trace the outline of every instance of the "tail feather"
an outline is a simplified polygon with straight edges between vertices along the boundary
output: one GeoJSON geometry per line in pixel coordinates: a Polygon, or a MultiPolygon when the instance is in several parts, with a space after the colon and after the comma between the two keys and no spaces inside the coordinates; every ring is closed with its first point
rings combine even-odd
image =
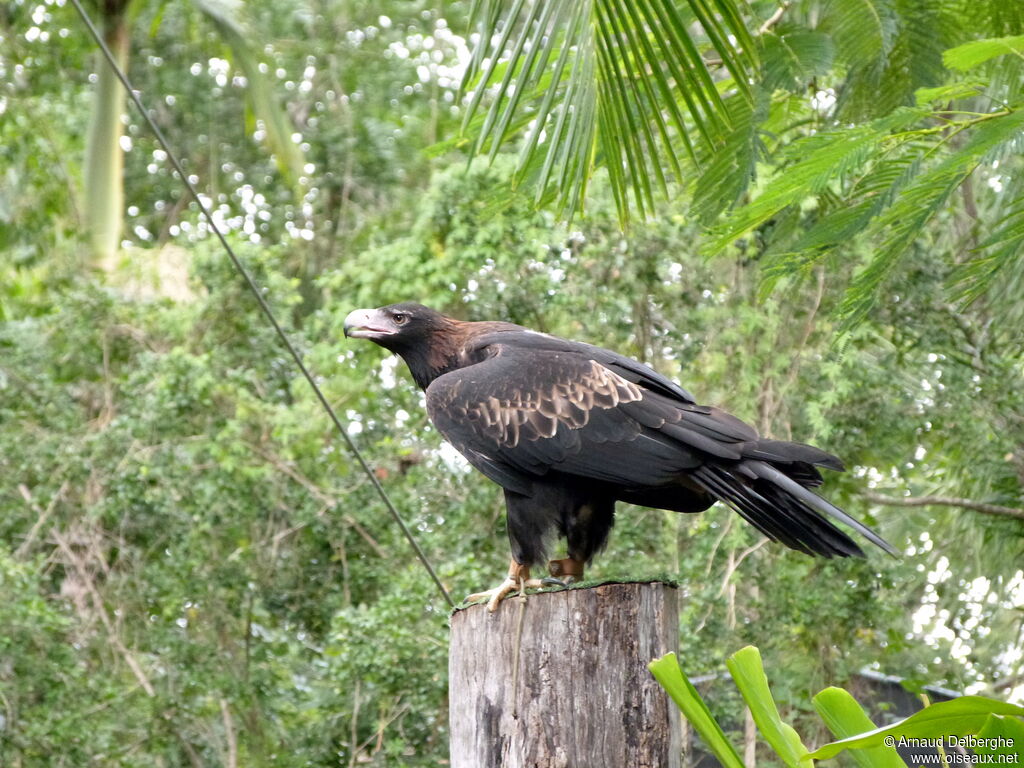
{"type": "Polygon", "coordinates": [[[766,514],[756,500],[751,498],[746,490],[748,487],[731,477],[719,468],[707,464],[694,472],[694,476],[708,492],[731,507],[754,527],[771,540],[780,542],[791,548],[810,554],[814,553],[797,538],[792,535],[792,531],[783,525],[778,515],[766,514]]]}
{"type": "Polygon", "coordinates": [[[768,480],[794,496],[808,506],[832,517],[851,527],[870,541],[891,555],[898,556],[898,551],[872,530],[831,503],[811,492],[769,464],[760,461],[748,462],[756,474],[763,479],[768,480]]]}
{"type": "Polygon", "coordinates": [[[757,480],[752,483],[741,480],[733,471],[722,466],[706,465],[695,472],[696,478],[709,492],[730,506],[752,525],[770,539],[807,554],[834,557],[864,556],[863,551],[852,539],[812,509],[793,496],[762,480],[757,480]]]}
{"type": "Polygon", "coordinates": [[[747,460],[733,466],[708,463],[693,471],[693,477],[706,491],[731,507],[767,537],[798,551],[829,557],[865,557],[864,552],[849,536],[829,521],[822,513],[841,521],[890,554],[895,555],[896,550],[872,530],[827,501],[807,490],[798,467],[786,466],[786,470],[797,469],[795,479],[763,461],[747,460]]]}

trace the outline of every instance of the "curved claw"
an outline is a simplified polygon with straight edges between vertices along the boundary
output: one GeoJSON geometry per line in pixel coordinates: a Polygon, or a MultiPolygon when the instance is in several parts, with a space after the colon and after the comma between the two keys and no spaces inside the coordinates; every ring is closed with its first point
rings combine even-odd
{"type": "Polygon", "coordinates": [[[526,588],[539,588],[545,585],[538,579],[527,579],[520,582],[507,577],[500,585],[492,589],[477,593],[471,594],[464,598],[464,602],[476,602],[486,599],[488,612],[494,612],[501,600],[514,592],[518,592],[521,584],[526,588]]]}

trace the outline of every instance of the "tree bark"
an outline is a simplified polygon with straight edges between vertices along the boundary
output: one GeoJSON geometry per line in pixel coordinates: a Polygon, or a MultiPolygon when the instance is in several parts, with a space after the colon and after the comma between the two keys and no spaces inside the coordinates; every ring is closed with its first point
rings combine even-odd
{"type": "MultiPolygon", "coordinates": [[[[97,82],[93,97],[87,137],[84,174],[84,212],[92,249],[92,266],[110,270],[119,247],[123,215],[123,154],[120,143],[124,131],[121,119],[124,112],[125,92],[118,78],[101,52],[96,52],[97,82]]],[[[129,31],[124,8],[116,7],[101,19],[104,38],[119,66],[124,70],[127,64],[129,48],[129,31]]]]}
{"type": "Polygon", "coordinates": [[[649,672],[646,664],[678,647],[678,610],[676,589],[668,584],[656,583],[619,583],[529,595],[524,608],[520,598],[508,599],[492,614],[482,605],[471,606],[452,615],[449,665],[451,757],[452,768],[602,768],[607,765],[634,768],[678,768],[681,749],[679,713],[649,672]]]}

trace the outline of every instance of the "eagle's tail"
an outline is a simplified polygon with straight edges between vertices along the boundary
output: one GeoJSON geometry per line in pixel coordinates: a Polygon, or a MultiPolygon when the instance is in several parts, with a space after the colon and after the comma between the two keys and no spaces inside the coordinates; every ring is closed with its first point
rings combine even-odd
{"type": "Polygon", "coordinates": [[[875,532],[826,500],[807,489],[821,484],[821,477],[814,466],[821,466],[842,471],[843,466],[837,458],[810,446],[761,439],[752,449],[744,452],[744,459],[738,462],[707,463],[693,471],[693,476],[706,491],[730,506],[767,537],[798,551],[829,557],[865,556],[858,544],[828,520],[825,515],[842,522],[891,555],[898,552],[875,532]]]}

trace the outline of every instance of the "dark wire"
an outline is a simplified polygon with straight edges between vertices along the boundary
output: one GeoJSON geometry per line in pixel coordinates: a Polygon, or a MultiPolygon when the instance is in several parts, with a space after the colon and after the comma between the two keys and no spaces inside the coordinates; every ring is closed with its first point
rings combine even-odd
{"type": "Polygon", "coordinates": [[[347,432],[272,312],[260,289],[234,252],[190,181],[161,131],[147,111],[94,24],[78,0],[70,0],[125,89],[167,155],[168,160],[195,201],[235,267],[244,279],[259,305],[310,386],[352,454],[366,475],[446,601],[450,607],[454,607],[454,602],[374,473],[347,432]]]}

